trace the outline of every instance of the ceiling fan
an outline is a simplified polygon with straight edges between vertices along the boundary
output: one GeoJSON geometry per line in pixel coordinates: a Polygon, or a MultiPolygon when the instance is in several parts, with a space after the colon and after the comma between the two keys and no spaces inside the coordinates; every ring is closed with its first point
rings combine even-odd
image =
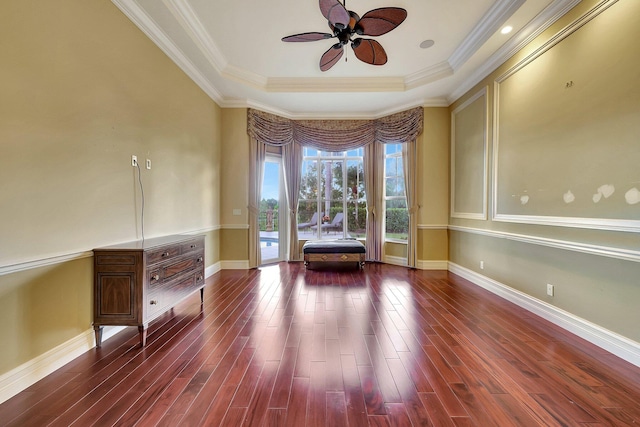
{"type": "Polygon", "coordinates": [[[338,0],[319,0],[320,11],[327,20],[332,33],[309,32],[292,35],[282,38],[282,42],[307,42],[335,38],[339,40],[323,54],[320,60],[320,71],[327,71],[338,62],[344,53],[344,46],[350,42],[356,57],[363,62],[374,65],[384,65],[387,61],[387,55],[381,44],[375,40],[364,38],[351,38],[357,35],[372,36],[380,36],[394,29],[402,23],[407,17],[407,11],[401,8],[393,7],[377,8],[366,13],[360,18],[355,12],[346,10],[346,0],[342,3],[338,0]]]}

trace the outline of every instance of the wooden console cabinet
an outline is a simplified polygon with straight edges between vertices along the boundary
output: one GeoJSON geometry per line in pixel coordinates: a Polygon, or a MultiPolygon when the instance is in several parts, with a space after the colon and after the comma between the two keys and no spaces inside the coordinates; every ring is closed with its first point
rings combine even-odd
{"type": "Polygon", "coordinates": [[[146,333],[149,322],[164,313],[180,301],[199,289],[202,303],[205,280],[204,271],[204,236],[182,236],[178,235],[149,239],[94,249],[94,328],[97,348],[101,346],[103,325],[138,326],[141,346],[146,345],[146,333]]]}

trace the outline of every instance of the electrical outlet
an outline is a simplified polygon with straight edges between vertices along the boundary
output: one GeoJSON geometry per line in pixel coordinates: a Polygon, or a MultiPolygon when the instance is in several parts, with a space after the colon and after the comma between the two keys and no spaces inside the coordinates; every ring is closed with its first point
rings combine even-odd
{"type": "Polygon", "coordinates": [[[480,269],[484,269],[484,261],[480,261],[480,269]]]}
{"type": "Polygon", "coordinates": [[[146,159],[146,169],[150,170],[151,168],[151,161],[150,159],[146,159]]]}
{"type": "Polygon", "coordinates": [[[132,155],[131,158],[131,164],[134,168],[135,167],[138,165],[137,161],[137,157],[136,155],[132,155]]]}
{"type": "Polygon", "coordinates": [[[551,284],[547,284],[547,295],[550,296],[554,296],[554,286],[551,284]]]}

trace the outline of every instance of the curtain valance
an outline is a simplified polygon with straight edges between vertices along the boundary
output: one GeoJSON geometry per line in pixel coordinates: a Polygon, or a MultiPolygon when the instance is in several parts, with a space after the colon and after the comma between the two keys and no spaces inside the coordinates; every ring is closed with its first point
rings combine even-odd
{"type": "Polygon", "coordinates": [[[272,114],[252,109],[248,109],[247,131],[251,138],[272,145],[286,145],[294,141],[303,146],[308,146],[327,151],[344,151],[364,146],[376,141],[382,143],[406,143],[415,140],[422,131],[423,125],[423,108],[419,107],[373,120],[291,120],[272,114]]]}

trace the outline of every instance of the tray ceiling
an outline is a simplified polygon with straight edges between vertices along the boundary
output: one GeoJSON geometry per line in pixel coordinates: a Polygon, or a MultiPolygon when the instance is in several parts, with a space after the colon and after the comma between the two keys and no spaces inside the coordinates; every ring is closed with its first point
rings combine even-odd
{"type": "Polygon", "coordinates": [[[388,54],[388,63],[382,66],[373,66],[358,61],[350,47],[346,48],[346,57],[326,72],[321,72],[318,65],[320,57],[336,40],[324,40],[306,43],[283,43],[280,38],[292,34],[312,31],[329,32],[326,20],[321,14],[317,0],[278,0],[266,1],[244,0],[111,0],[218,104],[224,107],[253,107],[292,118],[372,118],[417,106],[447,106],[574,6],[580,0],[349,0],[346,7],[362,16],[368,10],[389,6],[405,8],[408,18],[394,31],[375,38],[382,44],[388,54]],[[434,46],[424,49],[419,45],[426,40],[434,40],[434,46]],[[514,30],[505,36],[500,30],[507,24],[514,30]]]}

